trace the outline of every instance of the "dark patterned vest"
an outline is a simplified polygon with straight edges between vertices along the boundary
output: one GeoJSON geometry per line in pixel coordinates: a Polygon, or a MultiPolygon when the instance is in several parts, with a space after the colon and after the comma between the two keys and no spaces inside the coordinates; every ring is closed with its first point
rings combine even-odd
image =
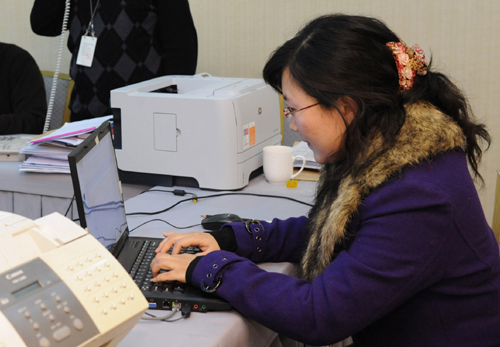
{"type": "Polygon", "coordinates": [[[87,29],[90,19],[90,1],[96,6],[97,0],[77,0],[73,4],[70,17],[68,47],[73,54],[70,69],[71,78],[76,82],[71,97],[70,107],[72,112],[71,121],[98,117],[111,114],[110,103],[110,90],[156,77],[161,74],[162,66],[162,49],[156,24],[158,20],[157,12],[154,2],[150,0],[100,0],[97,9],[94,19],[94,27],[97,43],[92,66],[88,67],[76,65],[77,54],[81,38],[87,29]]]}

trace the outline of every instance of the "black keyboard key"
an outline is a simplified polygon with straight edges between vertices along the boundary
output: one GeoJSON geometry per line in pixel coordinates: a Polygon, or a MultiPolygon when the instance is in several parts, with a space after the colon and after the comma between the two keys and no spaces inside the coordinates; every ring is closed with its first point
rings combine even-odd
{"type": "Polygon", "coordinates": [[[160,285],[154,285],[153,287],[152,285],[152,290],[150,291],[157,292],[162,292],[164,291],[164,287],[160,285]]]}
{"type": "Polygon", "coordinates": [[[180,282],[177,282],[174,284],[173,293],[179,294],[183,294],[185,290],[185,284],[184,284],[180,282]]]}
{"type": "Polygon", "coordinates": [[[169,292],[171,293],[173,292],[174,284],[172,283],[162,282],[162,286],[163,286],[165,292],[169,292]]]}
{"type": "MultiPolygon", "coordinates": [[[[160,292],[174,293],[178,295],[182,295],[186,293],[186,284],[176,281],[166,281],[159,283],[155,283],[151,282],[153,275],[150,267],[150,263],[156,255],[155,251],[159,244],[159,242],[154,242],[146,241],[143,246],[130,272],[131,276],[133,277],[136,284],[140,287],[143,292],[151,292],[162,293],[160,292]]],[[[202,251],[197,247],[188,247],[181,250],[181,253],[195,254],[202,251]]],[[[160,274],[168,271],[169,270],[161,269],[160,274]]],[[[172,248],[167,253],[171,254],[172,248]]]]}

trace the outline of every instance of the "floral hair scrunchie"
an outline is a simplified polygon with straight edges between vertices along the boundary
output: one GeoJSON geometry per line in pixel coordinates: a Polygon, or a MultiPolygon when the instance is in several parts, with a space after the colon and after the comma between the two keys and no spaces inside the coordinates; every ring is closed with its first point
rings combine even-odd
{"type": "Polygon", "coordinates": [[[413,85],[416,74],[424,76],[427,72],[427,64],[423,50],[416,44],[410,48],[404,42],[389,42],[385,45],[390,48],[393,56],[396,62],[399,78],[400,91],[405,91],[411,89],[413,85]]]}

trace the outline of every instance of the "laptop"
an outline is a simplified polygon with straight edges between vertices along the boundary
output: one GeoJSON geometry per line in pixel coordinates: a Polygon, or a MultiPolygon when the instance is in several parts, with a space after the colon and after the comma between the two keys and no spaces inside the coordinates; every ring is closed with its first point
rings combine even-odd
{"type": "MultiPolygon", "coordinates": [[[[154,251],[164,238],[131,237],[129,232],[114,148],[110,123],[105,121],[100,127],[95,130],[79,145],[69,154],[68,158],[80,224],[84,228],[107,248],[131,275],[148,301],[150,309],[179,310],[184,304],[189,304],[194,312],[218,311],[231,309],[231,305],[223,299],[193,286],[173,281],[158,283],[150,282],[152,275],[149,265],[155,255],[154,251]]],[[[189,248],[185,252],[195,253],[197,249],[189,248]]]]}

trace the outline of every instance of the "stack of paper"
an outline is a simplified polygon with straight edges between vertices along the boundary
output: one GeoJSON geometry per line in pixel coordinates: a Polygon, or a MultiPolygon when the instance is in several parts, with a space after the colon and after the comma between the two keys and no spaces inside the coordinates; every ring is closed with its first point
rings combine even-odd
{"type": "MultiPolygon", "coordinates": [[[[302,141],[294,145],[293,148],[294,156],[302,156],[306,158],[305,169],[316,170],[320,169],[321,165],[315,161],[313,152],[308,146],[306,142],[302,141]]],[[[302,159],[296,159],[294,162],[294,167],[300,168],[302,165],[302,159]]]]}
{"type": "MultiPolygon", "coordinates": [[[[321,165],[315,161],[313,151],[308,147],[307,143],[303,142],[296,142],[293,147],[294,156],[302,156],[306,158],[306,162],[304,170],[299,174],[294,178],[298,180],[309,181],[318,181],[320,176],[319,172],[321,165]]],[[[294,162],[294,174],[297,173],[302,165],[302,159],[296,159],[294,162]]]]}
{"type": "Polygon", "coordinates": [[[22,171],[48,173],[70,173],[69,165],[67,157],[70,152],[78,145],[94,130],[104,122],[110,119],[112,115],[98,118],[69,123],[66,123],[60,128],[42,135],[31,140],[29,145],[22,149],[21,153],[25,155],[27,159],[20,165],[19,170],[22,171]]]}

